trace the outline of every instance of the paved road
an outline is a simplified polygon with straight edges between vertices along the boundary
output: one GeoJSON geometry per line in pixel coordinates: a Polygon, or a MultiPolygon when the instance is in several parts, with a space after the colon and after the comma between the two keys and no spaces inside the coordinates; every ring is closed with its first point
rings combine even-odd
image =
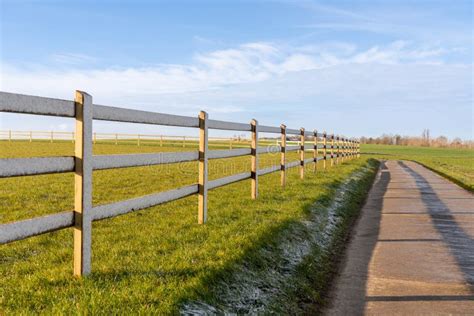
{"type": "Polygon", "coordinates": [[[326,311],[326,315],[446,315],[451,314],[474,315],[474,195],[450,182],[416,163],[403,161],[390,161],[383,164],[376,181],[370,193],[347,249],[341,273],[332,292],[332,304],[326,311]]]}

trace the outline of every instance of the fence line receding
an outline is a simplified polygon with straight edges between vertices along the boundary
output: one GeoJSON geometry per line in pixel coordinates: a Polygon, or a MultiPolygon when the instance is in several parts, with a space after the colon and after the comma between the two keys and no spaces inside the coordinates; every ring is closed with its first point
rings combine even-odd
{"type": "Polygon", "coordinates": [[[279,127],[260,125],[256,119],[247,124],[208,119],[208,113],[201,111],[197,117],[192,117],[159,113],[93,104],[91,95],[77,90],[74,101],[0,92],[0,112],[31,114],[75,118],[76,125],[71,139],[75,144],[75,155],[68,157],[20,158],[0,159],[0,178],[30,175],[71,172],[75,172],[75,197],[74,210],[7,223],[0,225],[0,245],[64,228],[74,227],[74,274],[79,276],[88,274],[91,270],[91,251],[92,221],[113,217],[197,194],[198,198],[198,223],[205,223],[207,219],[207,191],[246,179],[251,179],[251,197],[255,200],[258,196],[258,177],[264,175],[279,171],[281,175],[281,185],[285,187],[287,169],[300,166],[300,179],[304,179],[305,164],[315,163],[314,170],[317,162],[323,160],[323,168],[326,169],[326,160],[330,160],[331,166],[347,159],[360,156],[359,141],[329,134],[303,129],[289,129],[283,124],[279,127]],[[198,161],[199,165],[198,183],[166,191],[108,204],[96,206],[92,206],[92,171],[96,170],[176,163],[190,161],[198,161]],[[93,120],[100,120],[194,128],[199,129],[198,150],[194,151],[112,155],[92,155],[92,145],[95,141],[92,126],[93,120]],[[251,170],[241,173],[209,181],[208,176],[208,160],[235,157],[251,155],[251,170]],[[221,150],[210,150],[208,144],[209,140],[208,129],[240,131],[251,133],[250,147],[221,150]],[[262,169],[258,168],[258,155],[267,152],[267,148],[258,146],[259,133],[271,133],[279,135],[280,164],[262,169]],[[288,162],[286,156],[287,151],[299,151],[299,160],[288,162]],[[300,138],[296,146],[287,146],[287,140],[292,135],[300,138]],[[305,153],[313,150],[313,155],[307,159],[305,153]],[[322,149],[323,155],[317,155],[322,149]]]}

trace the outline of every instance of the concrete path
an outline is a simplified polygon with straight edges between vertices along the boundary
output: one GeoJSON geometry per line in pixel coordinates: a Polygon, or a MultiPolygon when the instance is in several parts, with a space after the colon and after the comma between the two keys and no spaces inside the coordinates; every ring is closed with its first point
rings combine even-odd
{"type": "Polygon", "coordinates": [[[327,315],[461,315],[474,315],[474,195],[421,166],[412,162],[390,161],[383,164],[356,226],[345,256],[342,270],[331,295],[333,304],[325,311],[327,315]]]}

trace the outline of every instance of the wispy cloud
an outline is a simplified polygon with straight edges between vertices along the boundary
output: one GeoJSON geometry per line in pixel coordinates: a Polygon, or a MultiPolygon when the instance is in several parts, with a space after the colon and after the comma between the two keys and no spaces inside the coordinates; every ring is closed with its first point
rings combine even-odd
{"type": "MultiPolygon", "coordinates": [[[[249,43],[233,48],[195,55],[193,64],[163,65],[155,67],[125,68],[114,68],[87,70],[73,67],[57,70],[41,67],[29,69],[3,65],[0,89],[6,91],[71,99],[75,88],[90,92],[98,103],[193,116],[201,109],[207,110],[215,117],[247,122],[251,117],[267,117],[266,124],[280,124],[283,119],[291,126],[302,124],[313,126],[314,115],[306,117],[303,113],[313,113],[316,105],[318,116],[326,118],[317,125],[325,128],[325,123],[336,119],[340,121],[357,119],[361,120],[370,113],[378,113],[382,119],[365,126],[351,126],[351,130],[341,132],[371,135],[387,132],[388,126],[399,127],[386,120],[404,120],[404,130],[395,132],[416,134],[421,114],[426,121],[425,125],[449,127],[452,134],[442,131],[449,136],[464,135],[471,124],[469,115],[465,115],[472,103],[472,64],[454,65],[444,60],[454,50],[437,46],[418,46],[408,41],[396,41],[386,45],[376,45],[364,50],[351,43],[316,44],[297,47],[280,46],[269,42],[249,43]],[[431,112],[422,114],[428,104],[431,112]]],[[[105,131],[115,126],[98,123],[105,131]]]]}
{"type": "Polygon", "coordinates": [[[52,55],[51,56],[51,60],[56,63],[74,66],[86,64],[92,64],[98,62],[97,58],[83,54],[73,53],[57,53],[52,55]]]}
{"type": "Polygon", "coordinates": [[[192,64],[174,64],[149,67],[129,68],[118,67],[103,69],[85,69],[77,68],[75,62],[92,61],[91,57],[80,55],[58,55],[57,59],[70,63],[70,67],[57,70],[46,67],[37,66],[31,69],[20,68],[3,64],[4,79],[0,83],[2,90],[59,96],[69,96],[71,90],[78,88],[90,91],[107,98],[114,96],[150,96],[173,93],[183,93],[216,89],[230,85],[263,81],[290,73],[308,70],[321,69],[346,64],[368,64],[372,63],[387,64],[415,63],[422,64],[444,63],[444,57],[453,51],[440,47],[418,47],[407,41],[395,41],[388,45],[371,47],[365,50],[358,50],[354,44],[340,43],[329,45],[308,45],[300,47],[287,47],[265,42],[247,43],[234,48],[214,51],[196,55],[192,64]]]}

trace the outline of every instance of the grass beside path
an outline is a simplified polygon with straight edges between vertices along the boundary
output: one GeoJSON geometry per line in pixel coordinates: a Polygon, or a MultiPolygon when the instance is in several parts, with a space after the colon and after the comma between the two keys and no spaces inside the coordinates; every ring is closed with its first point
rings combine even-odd
{"type": "MultiPolygon", "coordinates": [[[[55,314],[90,313],[116,314],[139,313],[169,314],[178,312],[186,302],[219,302],[218,287],[231,279],[243,264],[271,268],[273,258],[261,254],[289,236],[295,224],[310,220],[310,216],[330,203],[337,194],[337,188],[356,171],[364,169],[367,175],[374,172],[374,166],[365,158],[350,161],[323,172],[312,173],[313,165],[308,165],[305,181],[299,179],[298,168],[290,169],[286,190],[279,186],[279,173],[259,177],[260,194],[256,201],[250,199],[250,180],[209,191],[209,222],[204,225],[197,225],[197,197],[194,196],[118,217],[93,223],[92,274],[84,279],[75,279],[72,275],[72,228],[0,246],[0,314],[35,313],[55,314]]],[[[0,223],[73,209],[73,175],[69,173],[0,179],[0,223]]],[[[197,182],[197,165],[193,163],[119,169],[94,172],[94,205],[106,203],[169,189],[197,182]]],[[[0,143],[0,157],[17,157],[55,155],[72,155],[72,144],[25,143],[20,146],[0,143]]],[[[210,179],[249,170],[250,157],[241,157],[212,162],[210,179]]],[[[96,154],[162,150],[158,148],[130,146],[98,145],[93,148],[96,154]]],[[[279,156],[270,154],[260,160],[262,167],[278,163],[279,156]]],[[[354,208],[349,204],[339,213],[345,218],[354,208]]],[[[305,293],[319,297],[320,290],[316,289],[305,293]]],[[[321,259],[321,265],[326,268],[330,259],[321,259]]],[[[297,284],[309,286],[311,279],[297,284]]],[[[280,293],[294,295],[289,288],[280,293]]],[[[296,154],[289,159],[296,160],[296,154]]]]}
{"type": "Polygon", "coordinates": [[[362,153],[370,157],[381,159],[386,159],[409,160],[417,162],[445,177],[456,183],[469,191],[474,192],[474,149],[433,148],[427,147],[404,146],[384,145],[371,145],[367,144],[361,146],[362,153]]]}

